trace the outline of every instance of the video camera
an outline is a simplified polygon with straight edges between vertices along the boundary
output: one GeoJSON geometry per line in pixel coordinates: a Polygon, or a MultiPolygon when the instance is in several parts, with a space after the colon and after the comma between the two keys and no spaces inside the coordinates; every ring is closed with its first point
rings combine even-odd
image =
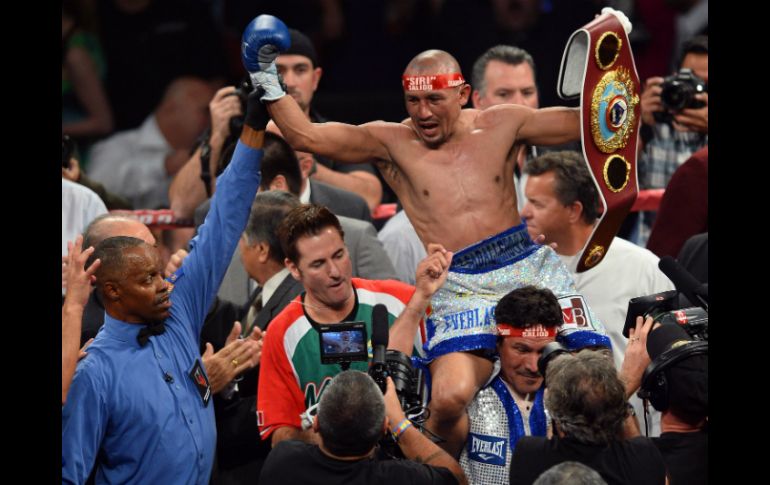
{"type": "Polygon", "coordinates": [[[700,283],[674,259],[669,256],[664,256],[659,263],[659,268],[674,284],[677,289],[646,296],[630,299],[623,334],[628,339],[630,329],[635,328],[637,315],[646,319],[648,315],[661,324],[672,323],[681,326],[694,340],[708,341],[708,286],[700,283]],[[686,300],[680,298],[680,293],[685,296],[686,300]]]}
{"type": "Polygon", "coordinates": [[[663,112],[657,112],[653,115],[656,121],[661,122],[671,121],[673,117],[671,113],[675,113],[687,108],[701,108],[707,105],[706,103],[695,98],[697,94],[708,92],[707,85],[705,81],[693,73],[691,69],[686,68],[682,68],[679,72],[671,76],[665,77],[662,85],[661,100],[664,110],[663,112]]]}
{"type": "MultiPolygon", "coordinates": [[[[424,421],[424,403],[427,399],[424,372],[420,369],[413,368],[410,357],[394,349],[387,350],[389,326],[387,308],[376,304],[372,312],[372,332],[371,341],[374,355],[368,373],[385,394],[388,375],[392,378],[402,408],[409,419],[419,424],[424,421]]],[[[367,329],[364,322],[345,322],[337,324],[323,324],[315,326],[319,336],[321,364],[340,364],[345,371],[352,362],[364,362],[368,361],[367,336],[367,329]]]]}
{"type": "Polygon", "coordinates": [[[690,336],[697,340],[708,340],[708,314],[703,308],[690,306],[684,307],[679,303],[679,295],[676,289],[651,295],[634,298],[630,300],[622,336],[629,337],[629,330],[636,327],[636,317],[641,316],[645,319],[649,316],[655,321],[662,324],[671,323],[677,324],[684,328],[690,336]]]}
{"type": "MultiPolygon", "coordinates": [[[[418,429],[422,429],[428,414],[425,405],[427,401],[427,388],[423,370],[413,366],[410,357],[402,352],[393,349],[387,350],[389,335],[389,320],[387,308],[380,303],[372,308],[372,330],[371,343],[373,350],[373,357],[368,374],[385,394],[387,387],[387,376],[392,378],[401,407],[405,415],[418,429]]],[[[346,371],[352,362],[366,362],[368,358],[366,323],[358,321],[333,324],[313,324],[319,335],[321,364],[340,364],[346,371]]],[[[402,458],[397,445],[389,434],[381,441],[380,458],[402,458]]],[[[317,411],[317,404],[307,409],[301,416],[302,428],[308,430],[317,411]]]]}
{"type": "Polygon", "coordinates": [[[385,366],[372,365],[369,370],[369,374],[374,381],[378,383],[390,376],[393,381],[402,409],[410,420],[419,424],[425,421],[424,410],[424,403],[427,399],[427,393],[424,372],[420,369],[416,369],[412,366],[411,359],[405,354],[397,350],[391,349],[386,352],[385,366]]]}

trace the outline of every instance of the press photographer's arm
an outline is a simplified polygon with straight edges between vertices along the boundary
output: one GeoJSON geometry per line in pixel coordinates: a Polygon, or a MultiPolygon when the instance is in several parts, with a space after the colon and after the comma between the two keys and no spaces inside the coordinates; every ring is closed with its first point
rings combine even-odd
{"type": "Polygon", "coordinates": [[[468,484],[467,479],[458,462],[419,431],[407,420],[399,402],[392,379],[387,377],[387,391],[384,396],[386,413],[388,420],[388,427],[394,435],[398,434],[397,442],[402,452],[407,459],[420,463],[438,467],[445,467],[452,473],[461,485],[468,484]]]}

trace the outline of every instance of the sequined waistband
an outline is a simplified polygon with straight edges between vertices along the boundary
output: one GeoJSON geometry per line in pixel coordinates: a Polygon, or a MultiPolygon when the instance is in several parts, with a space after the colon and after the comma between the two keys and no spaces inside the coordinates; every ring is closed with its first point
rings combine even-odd
{"type": "Polygon", "coordinates": [[[455,253],[450,267],[450,271],[469,274],[482,273],[505,267],[530,255],[540,247],[531,240],[526,229],[526,223],[512,227],[500,233],[473,244],[455,253]]]}

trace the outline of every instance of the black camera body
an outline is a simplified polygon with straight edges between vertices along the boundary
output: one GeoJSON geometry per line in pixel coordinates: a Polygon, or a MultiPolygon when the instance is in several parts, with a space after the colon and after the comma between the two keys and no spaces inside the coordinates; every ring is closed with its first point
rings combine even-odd
{"type": "Polygon", "coordinates": [[[653,114],[657,121],[668,121],[672,119],[671,113],[675,113],[687,108],[692,108],[696,109],[706,106],[706,103],[695,98],[697,94],[708,92],[707,85],[705,81],[693,73],[691,69],[686,68],[682,68],[679,72],[671,76],[666,77],[662,84],[661,101],[665,111],[653,114]]]}
{"type": "MultiPolygon", "coordinates": [[[[386,353],[384,365],[372,365],[369,370],[370,377],[376,382],[384,381],[389,375],[393,381],[401,407],[407,417],[417,429],[427,432],[424,428],[424,423],[428,416],[426,405],[427,401],[427,387],[425,383],[425,375],[422,369],[413,367],[409,356],[397,350],[389,349],[386,353]]],[[[406,459],[390,432],[380,441],[376,457],[380,459],[406,459]]]]}
{"type": "Polygon", "coordinates": [[[235,137],[239,137],[243,127],[247,105],[247,100],[248,96],[254,89],[248,77],[246,77],[236,88],[233,95],[238,97],[241,103],[242,115],[236,115],[231,117],[229,121],[230,136],[235,137]]]}
{"type": "Polygon", "coordinates": [[[676,324],[683,328],[693,340],[702,341],[708,341],[708,313],[703,309],[699,307],[689,307],[666,312],[654,319],[664,325],[669,324],[676,324]]]}
{"type": "Polygon", "coordinates": [[[662,324],[676,324],[680,326],[695,340],[708,341],[708,314],[703,308],[690,306],[682,307],[678,298],[679,294],[674,290],[630,299],[623,333],[628,338],[630,329],[635,328],[637,315],[646,319],[649,315],[656,321],[662,324]]]}
{"type": "Polygon", "coordinates": [[[419,421],[419,417],[415,418],[414,413],[421,410],[427,399],[424,383],[424,375],[421,369],[416,369],[412,366],[411,359],[405,354],[397,350],[389,349],[386,354],[384,367],[374,365],[370,367],[369,374],[375,382],[384,381],[389,375],[393,381],[400,404],[406,415],[413,421],[419,421]]]}

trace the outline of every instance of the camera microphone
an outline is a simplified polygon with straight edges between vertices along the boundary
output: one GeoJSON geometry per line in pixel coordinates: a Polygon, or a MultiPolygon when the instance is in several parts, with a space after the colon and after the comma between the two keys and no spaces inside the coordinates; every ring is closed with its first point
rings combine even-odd
{"type": "Polygon", "coordinates": [[[386,352],[389,340],[389,329],[387,308],[382,304],[378,304],[373,307],[372,314],[372,337],[373,357],[372,364],[369,370],[369,374],[378,385],[384,394],[387,388],[388,368],[386,362],[386,352]]]}
{"type": "Polygon", "coordinates": [[[670,256],[662,256],[659,262],[659,268],[674,284],[677,290],[684,294],[692,304],[698,305],[708,312],[708,298],[707,287],[698,282],[680,263],[670,256]]]}

